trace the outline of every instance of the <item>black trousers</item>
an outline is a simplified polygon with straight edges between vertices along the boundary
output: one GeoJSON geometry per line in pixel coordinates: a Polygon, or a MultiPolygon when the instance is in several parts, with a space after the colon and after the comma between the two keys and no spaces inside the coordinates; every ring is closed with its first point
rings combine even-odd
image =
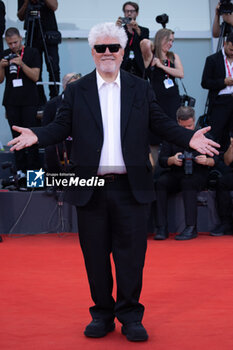
{"type": "MultiPolygon", "coordinates": [[[[5,106],[8,122],[12,132],[12,136],[15,137],[19,136],[19,134],[11,129],[14,124],[15,125],[23,127],[33,127],[38,126],[38,122],[36,119],[37,110],[36,106],[12,106],[9,105],[5,106]]],[[[16,166],[17,170],[21,170],[25,173],[27,169],[28,170],[38,169],[40,167],[39,160],[38,146],[33,146],[29,148],[14,152],[15,156],[16,166]]]]}
{"type": "Polygon", "coordinates": [[[144,306],[139,301],[142,285],[142,278],[145,255],[147,244],[147,234],[148,204],[139,204],[134,198],[131,193],[126,175],[121,175],[119,179],[111,183],[106,183],[103,189],[96,189],[91,199],[85,207],[77,207],[79,235],[91,292],[91,295],[95,305],[90,308],[90,312],[93,318],[100,318],[104,320],[113,320],[115,315],[121,323],[127,323],[135,321],[141,321],[144,311],[144,306]],[[116,301],[112,295],[113,283],[111,261],[110,256],[111,252],[115,266],[117,286],[117,292],[116,301]]]}
{"type": "Polygon", "coordinates": [[[232,222],[233,219],[232,214],[233,216],[233,211],[232,198],[230,192],[231,191],[233,191],[233,172],[229,172],[231,173],[225,174],[219,179],[216,190],[216,199],[218,215],[223,223],[227,223],[232,222]]]}
{"type": "Polygon", "coordinates": [[[227,148],[229,144],[229,132],[233,130],[233,97],[230,93],[229,95],[221,95],[217,97],[211,109],[211,112],[209,117],[210,121],[211,129],[211,133],[216,141],[220,143],[223,150],[227,148]]]}
{"type": "Polygon", "coordinates": [[[194,173],[191,175],[186,175],[180,172],[174,172],[170,171],[161,175],[158,179],[156,183],[156,222],[157,226],[167,226],[167,209],[168,199],[169,193],[175,193],[181,191],[183,196],[185,215],[185,219],[186,225],[195,226],[197,221],[197,194],[204,186],[206,182],[206,177],[205,173],[200,172],[194,173]]]}

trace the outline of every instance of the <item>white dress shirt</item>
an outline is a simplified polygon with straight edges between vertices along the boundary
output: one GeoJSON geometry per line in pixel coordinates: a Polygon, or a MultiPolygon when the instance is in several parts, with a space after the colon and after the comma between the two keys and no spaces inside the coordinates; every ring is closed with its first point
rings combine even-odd
{"type": "Polygon", "coordinates": [[[97,84],[100,104],[104,136],[103,146],[101,152],[100,162],[99,164],[98,175],[111,174],[113,173],[122,174],[126,173],[126,169],[124,161],[122,152],[121,139],[121,101],[120,94],[121,90],[120,77],[120,72],[115,81],[110,83],[106,82],[99,74],[96,70],[97,78],[97,84]]]}

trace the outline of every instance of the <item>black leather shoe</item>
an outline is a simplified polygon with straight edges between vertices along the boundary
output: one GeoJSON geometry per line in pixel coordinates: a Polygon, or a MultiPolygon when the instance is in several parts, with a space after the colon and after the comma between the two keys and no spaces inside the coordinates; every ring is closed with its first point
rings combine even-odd
{"type": "Polygon", "coordinates": [[[114,331],[115,327],[115,323],[113,322],[107,322],[100,319],[93,319],[87,326],[84,332],[85,336],[94,338],[98,338],[106,336],[108,333],[114,331]]]}
{"type": "Polygon", "coordinates": [[[121,330],[122,334],[126,336],[127,340],[137,342],[141,341],[145,341],[148,339],[148,335],[146,330],[142,324],[142,323],[138,321],[139,322],[135,322],[123,325],[121,330]]]}
{"type": "Polygon", "coordinates": [[[156,235],[154,236],[154,240],[164,240],[168,238],[168,231],[166,226],[159,226],[157,229],[156,235]]]}
{"type": "Polygon", "coordinates": [[[210,235],[213,236],[218,236],[229,235],[233,235],[233,228],[231,224],[232,223],[223,223],[225,224],[219,223],[221,224],[217,224],[214,228],[210,230],[210,235]]]}
{"type": "Polygon", "coordinates": [[[196,226],[186,226],[184,230],[179,234],[175,236],[175,239],[178,240],[187,240],[192,239],[197,237],[197,233],[196,226]]]}
{"type": "Polygon", "coordinates": [[[0,242],[4,241],[3,240],[1,236],[0,237],[0,242]]]}

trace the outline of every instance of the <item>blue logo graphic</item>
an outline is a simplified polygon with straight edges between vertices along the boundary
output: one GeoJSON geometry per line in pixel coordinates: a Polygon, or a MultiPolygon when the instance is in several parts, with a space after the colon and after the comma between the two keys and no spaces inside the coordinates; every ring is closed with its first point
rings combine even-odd
{"type": "Polygon", "coordinates": [[[27,187],[33,188],[37,188],[44,187],[44,176],[45,172],[41,169],[39,170],[28,170],[27,173],[27,187]]]}

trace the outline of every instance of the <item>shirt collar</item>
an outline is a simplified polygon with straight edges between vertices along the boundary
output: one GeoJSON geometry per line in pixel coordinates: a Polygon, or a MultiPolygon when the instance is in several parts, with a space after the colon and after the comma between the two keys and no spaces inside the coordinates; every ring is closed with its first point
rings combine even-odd
{"type": "MultiPolygon", "coordinates": [[[[96,69],[97,86],[99,91],[104,84],[108,84],[109,83],[105,81],[100,75],[96,69]]],[[[116,81],[114,81],[111,83],[116,83],[119,88],[120,86],[120,72],[118,72],[118,74],[115,80],[116,81]]]]}

